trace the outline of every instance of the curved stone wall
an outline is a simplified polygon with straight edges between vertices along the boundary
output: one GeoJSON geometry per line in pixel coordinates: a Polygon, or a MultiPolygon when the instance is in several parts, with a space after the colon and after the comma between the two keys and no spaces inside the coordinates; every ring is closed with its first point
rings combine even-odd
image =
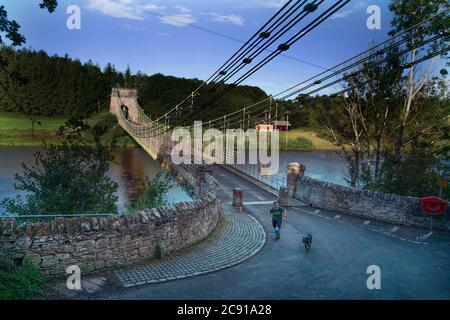
{"type": "Polygon", "coordinates": [[[112,267],[129,265],[158,256],[161,252],[168,253],[187,247],[206,238],[215,227],[218,219],[218,193],[219,187],[217,182],[211,175],[205,175],[202,179],[203,191],[201,197],[191,202],[183,202],[164,207],[146,210],[130,216],[91,217],[69,218],[58,218],[49,222],[29,223],[20,227],[15,219],[0,219],[0,254],[18,264],[26,257],[33,259],[44,273],[51,275],[64,274],[67,267],[71,265],[79,265],[83,274],[112,267]]]}

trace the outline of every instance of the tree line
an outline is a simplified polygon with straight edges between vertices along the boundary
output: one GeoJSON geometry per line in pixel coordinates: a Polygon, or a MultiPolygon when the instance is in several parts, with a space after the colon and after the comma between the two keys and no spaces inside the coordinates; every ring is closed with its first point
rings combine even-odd
{"type": "MultiPolygon", "coordinates": [[[[107,110],[109,106],[111,89],[115,87],[137,88],[139,97],[139,101],[144,110],[153,116],[160,116],[173,107],[194,91],[203,81],[196,79],[187,79],[157,74],[150,76],[140,72],[133,74],[129,67],[123,72],[118,71],[110,62],[103,69],[91,61],[84,63],[69,57],[49,56],[46,52],[23,49],[18,50],[8,47],[1,47],[0,52],[1,57],[6,61],[6,66],[0,74],[0,110],[8,112],[18,112],[35,116],[69,116],[86,117],[103,110],[107,110]]],[[[264,91],[256,87],[240,86],[231,93],[210,107],[209,116],[219,116],[225,113],[231,112],[243,106],[254,103],[267,97],[264,91]]]]}

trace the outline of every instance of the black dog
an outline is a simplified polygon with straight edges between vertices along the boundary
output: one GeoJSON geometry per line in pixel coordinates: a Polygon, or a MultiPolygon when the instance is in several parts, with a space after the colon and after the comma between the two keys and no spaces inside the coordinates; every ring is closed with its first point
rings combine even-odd
{"type": "Polygon", "coordinates": [[[309,252],[311,250],[312,240],[312,236],[313,235],[309,234],[305,237],[304,237],[302,241],[305,247],[306,252],[309,252]]]}

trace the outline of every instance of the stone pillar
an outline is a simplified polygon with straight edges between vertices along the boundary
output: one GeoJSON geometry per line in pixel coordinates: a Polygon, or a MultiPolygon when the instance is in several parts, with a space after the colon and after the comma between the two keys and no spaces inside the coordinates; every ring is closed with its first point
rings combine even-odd
{"type": "Polygon", "coordinates": [[[243,192],[241,188],[234,188],[233,191],[233,207],[243,207],[243,192]]]}
{"type": "Polygon", "coordinates": [[[118,90],[117,88],[113,88],[112,91],[110,103],[110,107],[109,112],[115,115],[116,115],[117,111],[117,108],[121,106],[118,106],[118,102],[117,98],[118,94],[118,90]]]}
{"type": "Polygon", "coordinates": [[[305,170],[305,166],[302,165],[298,163],[290,163],[288,166],[287,183],[288,193],[290,197],[292,197],[296,194],[297,184],[299,177],[303,177],[304,175],[305,170]]]}

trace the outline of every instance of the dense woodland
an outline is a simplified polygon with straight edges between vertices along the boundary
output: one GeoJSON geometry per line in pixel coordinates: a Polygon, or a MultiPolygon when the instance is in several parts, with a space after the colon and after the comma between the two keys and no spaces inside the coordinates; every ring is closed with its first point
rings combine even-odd
{"type": "MultiPolygon", "coordinates": [[[[139,72],[133,74],[129,68],[124,72],[117,71],[113,65],[109,64],[103,69],[91,62],[84,63],[67,57],[49,56],[43,51],[37,51],[22,49],[18,51],[4,46],[0,52],[2,56],[7,62],[7,71],[0,73],[0,110],[11,112],[20,112],[36,116],[40,115],[51,116],[77,116],[88,117],[95,113],[108,108],[110,95],[112,87],[122,87],[137,88],[141,105],[149,114],[158,116],[164,113],[186,97],[202,83],[200,80],[179,78],[157,74],[149,76],[139,72]]],[[[208,113],[211,117],[229,112],[267,97],[263,90],[255,87],[240,86],[215,104],[211,106],[212,111],[208,113]]]]}

